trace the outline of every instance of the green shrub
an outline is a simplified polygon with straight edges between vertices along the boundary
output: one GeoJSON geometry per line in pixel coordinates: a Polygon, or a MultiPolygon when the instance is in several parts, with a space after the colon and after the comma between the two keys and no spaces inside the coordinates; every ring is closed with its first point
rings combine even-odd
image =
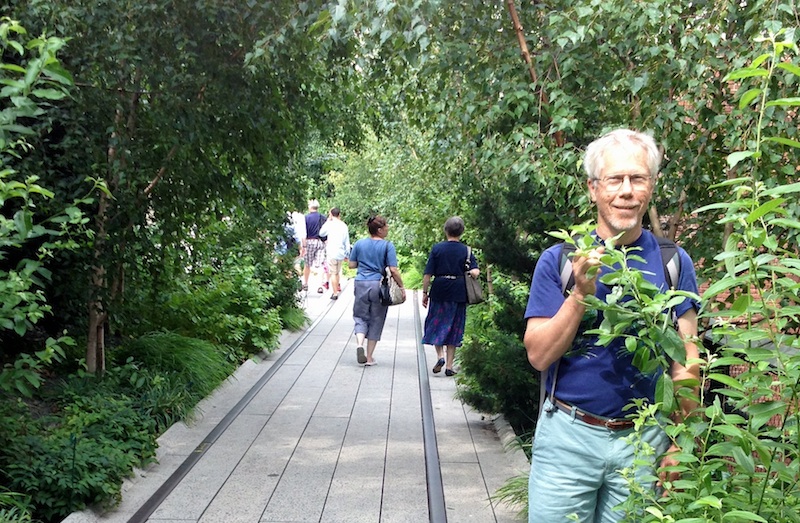
{"type": "Polygon", "coordinates": [[[190,393],[186,384],[179,376],[150,371],[143,371],[137,375],[142,380],[137,389],[138,394],[137,407],[142,414],[153,420],[156,426],[156,434],[160,435],[176,423],[180,421],[188,422],[192,419],[198,402],[202,399],[190,393]]]}
{"type": "Polygon", "coordinates": [[[308,323],[309,319],[304,310],[295,306],[289,307],[281,307],[279,310],[281,321],[284,328],[290,331],[297,331],[303,328],[308,323]]]}
{"type": "Polygon", "coordinates": [[[30,496],[34,517],[49,520],[63,517],[90,504],[111,504],[119,502],[122,481],[137,466],[142,466],[154,460],[157,445],[154,433],[154,422],[137,411],[131,399],[126,397],[107,397],[103,393],[87,397],[73,397],[71,402],[58,416],[52,415],[34,419],[20,409],[5,409],[3,417],[4,433],[0,457],[5,483],[13,490],[25,493],[30,496]]]}
{"type": "MultiPolygon", "coordinates": [[[[660,424],[680,451],[672,455],[676,463],[667,470],[676,476],[665,482],[663,496],[639,486],[628,470],[631,495],[624,505],[629,517],[625,521],[664,523],[679,521],[720,521],[800,522],[800,447],[800,412],[800,363],[798,327],[798,292],[800,277],[797,239],[800,235],[800,210],[796,204],[800,186],[796,181],[796,157],[800,144],[796,139],[796,126],[787,137],[775,123],[796,119],[797,97],[770,99],[782,92],[775,87],[786,84],[794,95],[800,74],[796,61],[795,27],[783,31],[770,23],[756,42],[756,56],[749,65],[729,73],[722,82],[737,83],[738,108],[731,112],[736,122],[753,122],[736,138],[739,149],[727,155],[728,181],[708,188],[712,191],[729,191],[726,198],[694,212],[712,214],[719,223],[728,225],[723,251],[705,264],[706,274],[717,273],[704,293],[700,319],[708,322],[714,350],[698,363],[703,369],[695,413],[677,421],[655,417],[655,406],[640,406],[639,423],[660,424]],[[776,173],[789,172],[791,183],[782,183],[776,173]],[[711,401],[705,401],[706,382],[713,393],[711,401]]],[[[644,455],[654,451],[635,437],[636,450],[644,455]]]]}
{"type": "MultiPolygon", "coordinates": [[[[233,373],[237,364],[229,357],[226,351],[204,340],[186,337],[173,333],[157,332],[148,334],[127,343],[115,350],[114,357],[122,361],[131,361],[139,363],[141,367],[155,374],[162,374],[166,376],[177,376],[192,398],[198,401],[208,395],[233,373]]],[[[150,382],[150,386],[166,390],[174,386],[169,383],[168,378],[160,378],[150,382]]],[[[141,384],[148,382],[147,376],[136,376],[136,381],[141,384]]],[[[151,388],[151,392],[157,391],[151,388]]]]}
{"type": "Polygon", "coordinates": [[[16,507],[9,508],[0,508],[0,523],[27,523],[32,521],[30,513],[23,509],[16,507]]]}
{"type": "MultiPolygon", "coordinates": [[[[144,466],[155,458],[156,438],[175,422],[189,418],[197,403],[229,376],[235,366],[225,352],[207,342],[168,333],[153,333],[116,349],[112,355],[121,361],[102,375],[79,372],[42,388],[40,397],[24,401],[11,398],[0,402],[0,422],[4,428],[0,433],[0,477],[4,485],[29,497],[30,511],[34,517],[49,521],[55,521],[90,504],[112,505],[119,502],[122,482],[136,466],[144,466]]],[[[9,506],[3,503],[8,496],[0,494],[0,521],[25,521],[25,507],[20,505],[9,506]]]]}
{"type": "Polygon", "coordinates": [[[0,486],[0,523],[28,523],[32,521],[30,509],[30,497],[20,493],[8,491],[8,490],[0,486]]]}
{"type": "MultiPolygon", "coordinates": [[[[459,381],[458,396],[469,405],[482,412],[503,414],[517,434],[524,435],[532,432],[538,412],[539,392],[538,373],[530,366],[520,335],[522,329],[516,328],[517,333],[503,332],[497,325],[508,321],[509,309],[513,309],[513,302],[501,303],[492,295],[487,302],[469,308],[468,320],[464,344],[457,352],[462,370],[459,381]]],[[[494,289],[497,294],[508,297],[522,294],[524,286],[500,277],[494,280],[494,289]]]]}
{"type": "Polygon", "coordinates": [[[165,329],[187,336],[206,340],[216,345],[232,349],[238,361],[262,351],[271,351],[275,349],[282,329],[281,319],[278,305],[270,305],[273,297],[269,286],[256,277],[256,267],[249,263],[226,264],[226,270],[206,275],[194,276],[191,282],[179,282],[177,289],[161,297],[163,301],[151,307],[141,325],[150,327],[154,330],[165,329]]]}
{"type": "Polygon", "coordinates": [[[519,510],[518,515],[520,521],[528,521],[528,486],[529,476],[526,474],[521,474],[511,478],[501,487],[496,492],[492,497],[493,500],[498,501],[512,507],[516,507],[519,510]]]}
{"type": "Polygon", "coordinates": [[[402,268],[402,277],[405,289],[420,289],[422,285],[422,279],[423,275],[417,267],[413,266],[409,266],[408,268],[402,268]]]}
{"type": "Polygon", "coordinates": [[[98,394],[114,397],[122,395],[134,398],[137,410],[155,423],[155,434],[160,435],[176,422],[190,420],[197,404],[203,397],[196,393],[192,393],[186,381],[189,377],[175,372],[144,368],[142,364],[129,357],[127,362],[114,365],[101,375],[88,373],[82,371],[64,378],[60,386],[52,387],[45,391],[44,397],[46,401],[64,408],[76,398],[98,394]]]}

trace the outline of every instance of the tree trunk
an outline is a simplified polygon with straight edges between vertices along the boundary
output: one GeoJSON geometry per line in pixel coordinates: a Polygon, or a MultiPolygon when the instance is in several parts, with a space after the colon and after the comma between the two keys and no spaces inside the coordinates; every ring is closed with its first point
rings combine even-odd
{"type": "MultiPolygon", "coordinates": [[[[523,28],[518,17],[514,0],[507,0],[507,4],[519,45],[523,59],[527,65],[531,79],[534,84],[538,84],[538,77],[529,52],[526,41],[523,28]]],[[[556,145],[560,147],[564,145],[565,139],[562,131],[556,131],[554,134],[556,145]]],[[[546,107],[550,104],[544,88],[539,89],[541,106],[546,107]]]]}
{"type": "MultiPolygon", "coordinates": [[[[96,234],[95,238],[89,300],[87,350],[87,370],[92,373],[105,371],[105,328],[108,318],[105,300],[113,300],[117,293],[121,292],[124,273],[122,262],[118,265],[116,274],[112,274],[111,294],[107,293],[109,288],[105,265],[105,246],[108,235],[108,219],[111,196],[119,187],[119,171],[125,167],[126,158],[123,150],[114,145],[109,145],[107,153],[108,171],[107,192],[101,191],[95,223],[96,234]]],[[[115,114],[113,131],[111,137],[112,144],[124,137],[130,138],[135,134],[137,112],[141,96],[141,90],[127,91],[122,84],[118,90],[127,108],[127,119],[123,110],[118,109],[115,114]]],[[[141,70],[137,69],[132,80],[132,85],[136,86],[140,84],[142,76],[141,70]]]]}
{"type": "Polygon", "coordinates": [[[108,205],[108,197],[105,192],[101,192],[97,215],[95,220],[96,232],[93,257],[94,261],[91,277],[90,288],[90,296],[88,306],[88,328],[86,360],[87,371],[91,373],[103,373],[105,369],[105,333],[104,328],[107,315],[104,308],[102,296],[106,286],[105,269],[102,264],[102,255],[106,234],[106,225],[108,205]]]}

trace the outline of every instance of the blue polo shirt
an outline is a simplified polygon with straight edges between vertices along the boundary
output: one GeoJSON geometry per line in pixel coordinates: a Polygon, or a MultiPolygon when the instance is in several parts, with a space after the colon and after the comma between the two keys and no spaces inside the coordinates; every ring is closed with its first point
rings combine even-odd
{"type": "MultiPolygon", "coordinates": [[[[593,414],[609,417],[624,417],[627,413],[624,408],[635,398],[646,398],[653,402],[658,374],[644,375],[632,364],[632,355],[625,350],[622,339],[618,338],[606,346],[598,345],[596,336],[582,334],[587,330],[599,327],[603,319],[601,312],[589,309],[585,314],[571,348],[560,361],[555,396],[593,414]]],[[[559,271],[561,248],[560,243],[547,249],[540,257],[534,271],[525,318],[540,317],[554,317],[565,300],[561,288],[562,283],[559,271]]],[[[656,238],[650,231],[644,230],[642,234],[630,247],[640,247],[634,254],[644,261],[629,260],[628,265],[643,272],[645,278],[666,292],[667,287],[660,247],[656,238]]],[[[676,289],[698,293],[695,270],[692,261],[686,252],[679,246],[680,272],[676,289]]],[[[699,305],[694,300],[686,299],[674,309],[678,317],[699,305]]],[[[611,289],[598,280],[595,297],[605,300],[611,289]]],[[[547,375],[547,390],[549,395],[552,385],[553,365],[547,375]]],[[[602,268],[601,276],[608,273],[610,269],[602,268]]]]}
{"type": "Polygon", "coordinates": [[[357,241],[352,247],[349,260],[358,263],[357,271],[355,281],[369,281],[380,280],[384,273],[385,266],[394,267],[398,266],[396,250],[394,245],[390,241],[365,238],[357,241]]]}

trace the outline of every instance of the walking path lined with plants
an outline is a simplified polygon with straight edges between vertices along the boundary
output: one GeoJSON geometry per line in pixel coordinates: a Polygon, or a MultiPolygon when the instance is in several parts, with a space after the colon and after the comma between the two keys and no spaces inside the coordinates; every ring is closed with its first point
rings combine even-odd
{"type": "Polygon", "coordinates": [[[520,449],[505,449],[514,436],[510,428],[466,407],[455,396],[455,381],[441,374],[432,376],[433,350],[424,351],[419,343],[422,318],[417,296],[400,306],[392,307],[376,355],[378,366],[366,367],[357,365],[352,330],[352,291],[345,289],[337,302],[324,295],[309,294],[304,303],[313,324],[304,332],[284,335],[280,348],[260,363],[248,362],[221,389],[201,404],[201,416],[193,425],[176,424],[159,439],[159,464],[139,472],[124,486],[121,506],[105,512],[97,508],[70,515],[64,523],[202,522],[210,523],[302,521],[339,522],[518,522],[517,508],[490,499],[510,477],[526,473],[528,463],[520,449]]]}

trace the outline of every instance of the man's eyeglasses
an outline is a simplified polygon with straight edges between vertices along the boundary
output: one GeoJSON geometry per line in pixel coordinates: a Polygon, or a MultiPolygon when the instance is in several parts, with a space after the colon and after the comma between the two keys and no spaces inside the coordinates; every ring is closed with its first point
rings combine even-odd
{"type": "Polygon", "coordinates": [[[596,179],[603,187],[607,192],[616,192],[621,189],[626,179],[628,179],[632,188],[635,190],[644,190],[650,188],[651,178],[652,177],[644,175],[621,175],[617,176],[611,176],[600,179],[596,179]]]}

